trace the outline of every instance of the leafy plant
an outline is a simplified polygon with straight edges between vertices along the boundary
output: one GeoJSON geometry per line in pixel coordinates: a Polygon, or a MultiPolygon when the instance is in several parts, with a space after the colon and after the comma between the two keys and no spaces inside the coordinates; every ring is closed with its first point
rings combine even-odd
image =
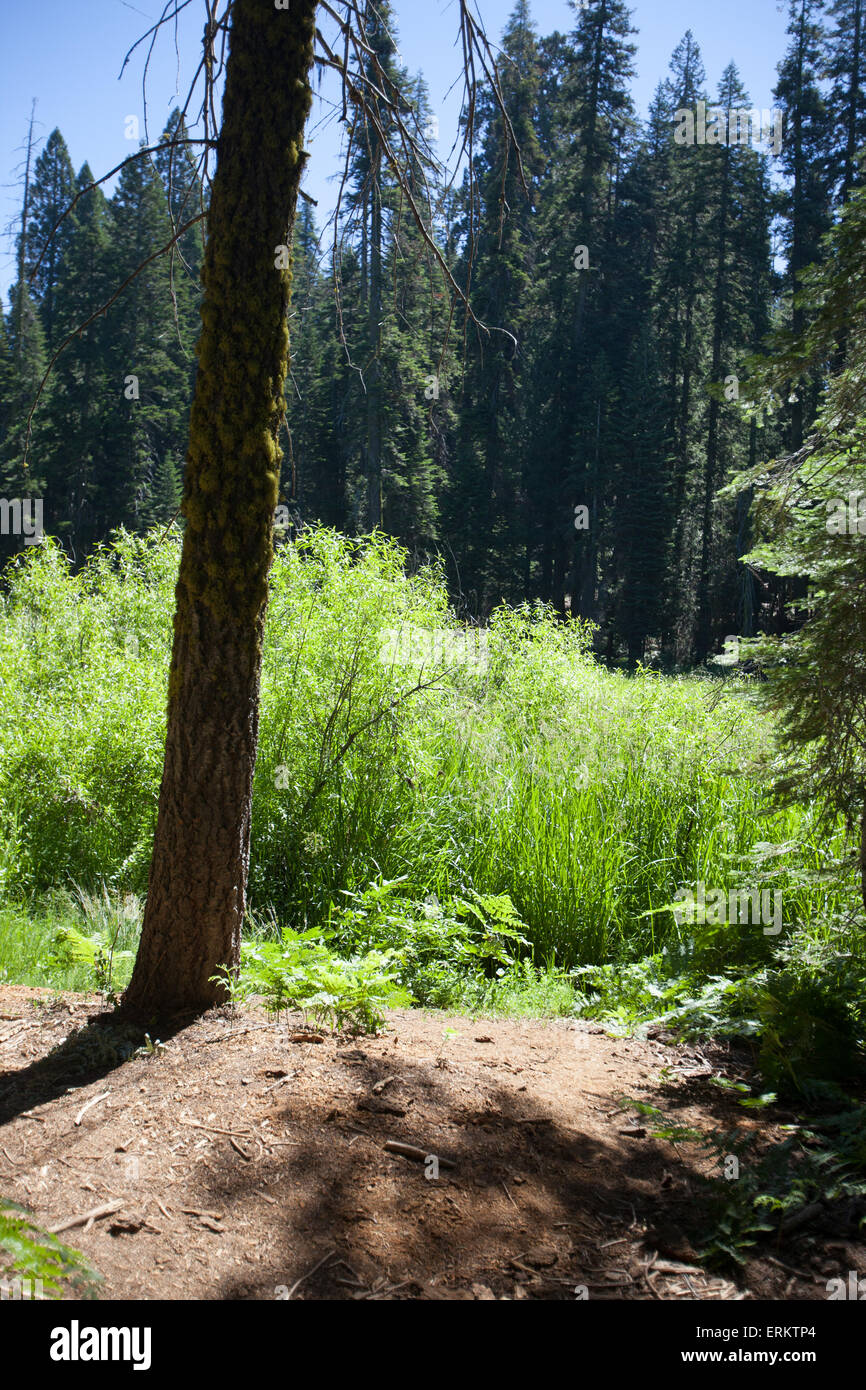
{"type": "Polygon", "coordinates": [[[55,936],[53,953],[49,963],[57,967],[84,965],[92,976],[96,989],[104,995],[109,1003],[114,1003],[118,995],[114,987],[116,965],[121,965],[126,975],[135,957],[135,950],[121,948],[118,942],[137,937],[140,927],[141,908],[138,899],[131,895],[113,899],[104,884],[101,895],[90,895],[78,888],[77,896],[86,924],[92,928],[89,934],[68,923],[58,925],[55,936]]]}
{"type": "Polygon", "coordinates": [[[421,903],[398,896],[402,880],[384,881],[380,878],[363,892],[346,892],[347,906],[332,908],[328,923],[330,934],[341,949],[385,949],[399,966],[399,980],[421,1003],[444,1008],[458,997],[467,979],[500,977],[514,965],[515,952],[530,945],[521,928],[525,928],[508,895],[481,895],[471,891],[442,905],[434,893],[421,903]]]}
{"type": "Polygon", "coordinates": [[[8,1263],[0,1272],[2,1278],[18,1277],[30,1281],[31,1287],[41,1285],[43,1295],[49,1298],[59,1298],[67,1282],[78,1298],[94,1298],[102,1276],[93,1270],[84,1256],[61,1242],[53,1235],[40,1229],[25,1208],[5,1199],[0,1199],[0,1252],[6,1256],[8,1263]]]}
{"type": "Polygon", "coordinates": [[[411,995],[398,984],[392,953],[374,950],[345,959],[338,958],[323,944],[328,936],[313,930],[300,933],[284,928],[278,941],[255,940],[242,942],[242,958],[239,979],[229,985],[233,999],[262,995],[267,1007],[279,1015],[283,1010],[298,1009],[315,1022],[338,1028],[348,1027],[353,1032],[378,1032],[384,1025],[384,1008],[406,1006],[412,1002],[411,995]]]}

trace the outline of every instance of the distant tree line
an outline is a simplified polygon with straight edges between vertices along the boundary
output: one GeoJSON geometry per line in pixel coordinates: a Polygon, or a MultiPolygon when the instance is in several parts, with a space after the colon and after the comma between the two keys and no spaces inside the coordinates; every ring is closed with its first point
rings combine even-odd
{"type": "MultiPolygon", "coordinates": [[[[296,526],[318,521],[355,534],[380,526],[420,557],[442,553],[456,601],[481,618],[497,603],[539,599],[598,623],[600,648],[613,660],[703,661],[727,633],[780,632],[795,623],[800,581],[740,561],[757,544],[751,492],[718,494],[731,478],[804,446],[829,372],[845,361],[845,333],[780,387],[766,389],[757,359],[798,340],[820,309],[798,290],[803,273],[827,256],[827,237],[863,180],[857,154],[866,139],[864,0],[789,0],[789,40],[772,97],[783,119],[781,149],[731,136],[753,104],[732,62],[711,94],[693,33],[680,41],[643,122],[629,96],[635,50],[626,0],[592,0],[576,9],[573,32],[539,37],[526,0],[518,0],[501,40],[501,88],[521,157],[517,159],[493,94],[480,95],[475,117],[476,164],[457,187],[447,183],[436,154],[436,119],[423,81],[399,69],[392,8],[379,2],[368,26],[376,59],[398,86],[423,138],[409,151],[392,130],[356,115],[333,253],[324,249],[311,205],[303,203],[296,223],[286,450],[280,492],[296,526]],[[446,289],[430,244],[439,250],[468,304],[446,289]],[[694,143],[678,141],[685,109],[696,114],[694,143]],[[389,148],[401,161],[402,182],[389,165],[389,148]]],[[[127,164],[110,199],[97,187],[87,164],[75,175],[63,137],[55,129],[28,174],[18,245],[19,274],[0,320],[0,497],[44,497],[44,528],[64,541],[77,561],[119,524],[138,532],[171,521],[180,502],[198,333],[204,223],[134,272],[206,203],[195,151],[176,111],[156,152],[127,164]],[[24,468],[27,416],[48,364],[60,345],[128,280],[119,297],[60,352],[40,398],[24,468]]],[[[21,537],[1,535],[0,556],[21,548],[21,537]]]]}

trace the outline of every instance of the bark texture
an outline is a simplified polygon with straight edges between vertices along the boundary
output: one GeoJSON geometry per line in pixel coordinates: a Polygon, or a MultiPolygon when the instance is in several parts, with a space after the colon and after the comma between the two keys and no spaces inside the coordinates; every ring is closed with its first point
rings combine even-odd
{"type": "Polygon", "coordinates": [[[234,0],[220,135],[202,277],[204,296],[183,505],[186,527],[177,589],[164,768],[141,945],[122,1009],[139,1017],[203,1009],[225,996],[211,978],[219,966],[237,967],[248,871],[252,786],[258,731],[260,669],[281,453],[278,442],[289,347],[287,317],[292,278],[280,248],[291,248],[296,202],[304,162],[303,137],[311,102],[310,80],[317,0],[292,0],[290,9],[277,9],[272,0],[234,0]]]}

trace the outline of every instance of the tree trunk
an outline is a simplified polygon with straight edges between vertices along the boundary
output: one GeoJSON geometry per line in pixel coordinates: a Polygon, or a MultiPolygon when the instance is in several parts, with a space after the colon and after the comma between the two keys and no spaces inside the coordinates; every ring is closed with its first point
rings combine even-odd
{"type": "Polygon", "coordinates": [[[371,532],[382,526],[381,360],[382,274],[383,210],[378,182],[381,164],[381,152],[377,146],[372,173],[373,180],[369,250],[370,262],[369,305],[368,317],[371,358],[367,376],[367,452],[368,486],[368,524],[371,532]]]}
{"type": "Polygon", "coordinates": [[[288,361],[288,312],[291,278],[283,248],[291,248],[296,202],[304,160],[303,137],[311,102],[309,72],[312,62],[317,0],[292,0],[291,9],[279,10],[268,0],[234,0],[223,109],[202,279],[204,296],[183,505],[186,525],[177,591],[164,769],[141,945],[122,1011],[141,1017],[203,1009],[225,997],[223,987],[211,979],[219,966],[237,969],[249,855],[252,784],[257,742],[262,643],[281,455],[278,439],[288,361]]]}
{"type": "MultiPolygon", "coordinates": [[[[711,597],[713,521],[713,503],[718,481],[719,467],[721,402],[716,394],[710,400],[705,465],[704,490],[696,629],[694,655],[696,663],[701,664],[706,660],[712,646],[713,628],[711,597]]],[[[728,228],[730,165],[730,146],[724,146],[722,153],[723,169],[721,186],[713,317],[713,336],[711,378],[714,383],[719,383],[722,373],[723,347],[726,335],[728,228]]]]}

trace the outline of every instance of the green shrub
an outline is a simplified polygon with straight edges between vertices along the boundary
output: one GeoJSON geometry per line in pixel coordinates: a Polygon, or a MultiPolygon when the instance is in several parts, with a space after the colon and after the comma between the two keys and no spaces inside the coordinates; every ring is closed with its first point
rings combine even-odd
{"type": "Polygon", "coordinates": [[[7,1200],[0,1199],[0,1278],[4,1283],[17,1278],[29,1281],[31,1295],[41,1288],[42,1297],[59,1298],[65,1286],[69,1286],[75,1297],[82,1298],[94,1297],[101,1278],[91,1267],[83,1255],[60,1242],[57,1237],[40,1229],[25,1209],[7,1200]]]}
{"type": "Polygon", "coordinates": [[[354,1032],[378,1032],[384,1025],[384,1008],[411,1004],[411,995],[398,984],[391,953],[374,950],[345,959],[337,958],[324,943],[327,938],[317,931],[298,933],[284,927],[277,942],[260,938],[243,941],[241,951],[241,968],[238,980],[227,983],[234,1000],[257,995],[263,997],[267,1008],[279,1014],[284,1010],[298,1009],[315,1022],[340,1029],[347,1028],[354,1032]]]}

